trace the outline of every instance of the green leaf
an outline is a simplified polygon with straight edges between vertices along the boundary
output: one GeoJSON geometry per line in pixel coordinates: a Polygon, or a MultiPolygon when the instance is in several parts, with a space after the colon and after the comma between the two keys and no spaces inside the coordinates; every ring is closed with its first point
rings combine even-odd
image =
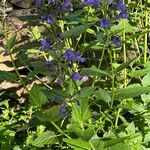
{"type": "Polygon", "coordinates": [[[60,107],[58,106],[54,106],[46,110],[41,110],[35,113],[36,117],[41,121],[45,121],[48,122],[52,121],[55,122],[59,120],[60,118],[61,120],[60,114],[59,116],[60,107]]]}
{"type": "Polygon", "coordinates": [[[16,42],[16,38],[17,34],[14,34],[13,36],[6,41],[5,49],[9,51],[11,53],[16,42]]]}
{"type": "Polygon", "coordinates": [[[106,72],[96,68],[97,67],[93,66],[90,68],[83,68],[81,71],[81,73],[85,75],[88,75],[91,76],[89,75],[94,76],[100,76],[105,75],[110,77],[110,75],[106,72]]]}
{"type": "Polygon", "coordinates": [[[91,148],[91,147],[90,143],[79,139],[69,139],[66,138],[62,140],[67,143],[69,145],[74,147],[83,149],[84,150],[90,150],[91,148]]]}
{"type": "Polygon", "coordinates": [[[80,104],[79,105],[75,104],[72,106],[72,117],[74,122],[79,123],[80,127],[83,128],[83,123],[89,119],[90,119],[90,113],[87,99],[83,99],[79,101],[80,104]]]}
{"type": "Polygon", "coordinates": [[[145,88],[146,87],[150,86],[150,74],[148,74],[144,76],[142,80],[142,84],[145,88]]]}
{"type": "Polygon", "coordinates": [[[128,74],[132,77],[136,77],[135,78],[144,76],[145,75],[149,73],[150,73],[150,70],[148,69],[145,69],[141,70],[135,70],[128,74]]]}
{"type": "Polygon", "coordinates": [[[150,91],[150,87],[126,87],[128,88],[120,89],[116,91],[115,92],[114,98],[117,99],[124,99],[136,97],[142,95],[140,94],[149,93],[150,91]]]}
{"type": "Polygon", "coordinates": [[[111,97],[109,93],[109,92],[106,91],[100,88],[99,90],[94,93],[96,98],[99,100],[102,100],[107,103],[111,102],[111,97]]]}
{"type": "Polygon", "coordinates": [[[130,148],[129,145],[124,143],[119,143],[117,144],[112,146],[104,149],[105,150],[131,150],[131,146],[130,148]]]}
{"type": "Polygon", "coordinates": [[[36,26],[32,29],[32,33],[35,38],[38,39],[41,37],[41,33],[39,28],[40,27],[36,26]]]}
{"type": "Polygon", "coordinates": [[[40,89],[40,87],[39,86],[34,84],[29,94],[29,101],[33,106],[37,106],[41,107],[42,105],[48,102],[48,99],[47,98],[40,89]]]}
{"type": "Polygon", "coordinates": [[[83,98],[88,98],[93,94],[96,89],[96,87],[83,87],[80,91],[80,93],[78,97],[80,98],[78,99],[83,98]]]}
{"type": "Polygon", "coordinates": [[[90,143],[93,145],[91,146],[95,148],[95,150],[104,150],[104,141],[103,141],[96,135],[95,135],[91,138],[90,143]]]}
{"type": "Polygon", "coordinates": [[[4,71],[0,71],[0,81],[6,81],[4,80],[8,81],[12,81],[10,82],[15,81],[13,82],[18,81],[18,78],[16,74],[11,72],[4,71]]]}
{"type": "Polygon", "coordinates": [[[73,28],[68,31],[65,32],[61,34],[61,38],[63,38],[63,39],[75,37],[81,34],[87,30],[88,28],[88,26],[86,25],[80,25],[77,27],[73,28]]]}
{"type": "Polygon", "coordinates": [[[114,69],[114,72],[117,73],[122,70],[128,67],[135,59],[131,59],[133,60],[130,60],[122,64],[118,67],[114,69]]]}
{"type": "Polygon", "coordinates": [[[57,137],[54,132],[50,131],[45,131],[47,132],[44,132],[40,135],[33,141],[32,145],[38,147],[44,147],[44,145],[51,145],[56,143],[57,142],[57,138],[55,137],[57,137]]]}

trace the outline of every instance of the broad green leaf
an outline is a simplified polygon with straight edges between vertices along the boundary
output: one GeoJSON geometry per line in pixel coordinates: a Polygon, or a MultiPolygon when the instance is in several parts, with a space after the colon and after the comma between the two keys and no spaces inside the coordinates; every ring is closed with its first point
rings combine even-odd
{"type": "Polygon", "coordinates": [[[62,140],[68,144],[68,145],[73,146],[77,148],[80,148],[84,150],[91,150],[91,146],[90,143],[79,139],[69,139],[66,138],[62,140]]]}
{"type": "Polygon", "coordinates": [[[63,38],[63,39],[75,37],[81,34],[87,30],[88,28],[88,26],[86,25],[80,25],[77,27],[73,28],[68,31],[65,31],[65,32],[61,34],[61,38],[63,38]]]}
{"type": "Polygon", "coordinates": [[[113,25],[110,30],[110,32],[112,32],[114,34],[121,34],[125,29],[126,33],[129,32],[137,31],[139,29],[136,27],[131,25],[128,20],[121,19],[123,20],[120,20],[118,25],[113,25]]]}
{"type": "Polygon", "coordinates": [[[117,144],[112,146],[104,149],[105,150],[131,150],[131,147],[127,144],[123,143],[119,143],[117,144]]]}
{"type": "Polygon", "coordinates": [[[90,113],[87,99],[84,100],[83,98],[81,101],[80,99],[79,105],[75,104],[73,104],[72,109],[72,117],[74,122],[79,123],[80,127],[83,128],[83,123],[89,119],[90,119],[90,113]]]}
{"type": "Polygon", "coordinates": [[[60,109],[60,107],[58,106],[54,106],[46,110],[41,110],[35,113],[36,117],[41,121],[51,122],[51,121],[55,122],[59,120],[60,118],[61,120],[61,117],[59,113],[60,109]]]}
{"type": "Polygon", "coordinates": [[[90,143],[93,145],[91,146],[95,148],[95,150],[104,150],[104,141],[103,141],[96,135],[95,135],[91,138],[90,143]]]}
{"type": "Polygon", "coordinates": [[[145,88],[146,87],[150,86],[150,74],[148,74],[144,76],[142,80],[142,84],[145,88]]]}
{"type": "Polygon", "coordinates": [[[40,89],[40,87],[39,86],[34,84],[29,94],[29,101],[33,106],[37,106],[41,107],[42,105],[48,102],[48,99],[47,98],[40,89]]]}
{"type": "Polygon", "coordinates": [[[14,34],[13,36],[6,41],[5,49],[7,50],[11,53],[13,49],[16,42],[16,38],[17,34],[14,34]]]}
{"type": "Polygon", "coordinates": [[[105,75],[110,77],[110,75],[106,72],[96,68],[97,67],[93,66],[90,68],[85,68],[81,69],[81,73],[85,75],[89,75],[90,77],[90,75],[93,76],[100,76],[105,75]]]}
{"type": "Polygon", "coordinates": [[[4,80],[8,81],[12,81],[10,82],[14,81],[14,82],[18,81],[18,78],[16,74],[11,72],[4,71],[0,71],[0,81],[6,81],[4,80]]]}
{"type": "Polygon", "coordinates": [[[115,93],[114,98],[117,99],[123,99],[136,97],[142,95],[140,94],[149,93],[150,91],[150,87],[136,87],[130,88],[132,87],[126,87],[128,88],[119,89],[115,91],[115,93]]]}
{"type": "Polygon", "coordinates": [[[134,134],[136,130],[135,127],[134,122],[130,122],[132,123],[129,123],[126,129],[124,130],[126,130],[128,134],[134,134]]]}
{"type": "Polygon", "coordinates": [[[150,132],[149,132],[145,135],[144,140],[144,142],[150,142],[150,132]]]}
{"type": "Polygon", "coordinates": [[[100,88],[99,90],[94,93],[95,97],[99,100],[102,100],[107,103],[111,102],[111,97],[109,93],[109,92],[106,91],[100,88]]]}
{"type": "Polygon", "coordinates": [[[128,110],[129,111],[134,114],[135,113],[140,112],[140,113],[145,111],[145,108],[143,104],[139,102],[135,101],[131,98],[127,100],[125,100],[127,101],[123,103],[123,108],[128,110]]]}
{"type": "Polygon", "coordinates": [[[141,70],[135,70],[128,74],[132,77],[136,77],[135,78],[144,76],[145,75],[149,73],[150,73],[150,70],[148,69],[145,69],[141,70]]]}
{"type": "Polygon", "coordinates": [[[45,131],[47,132],[44,132],[35,139],[32,144],[33,145],[37,147],[45,147],[43,146],[48,145],[55,144],[57,141],[57,137],[54,132],[50,131],[45,131]]]}
{"type": "Polygon", "coordinates": [[[81,89],[80,92],[79,97],[78,95],[79,99],[82,98],[88,98],[93,94],[96,89],[96,87],[85,87],[81,89]]]}

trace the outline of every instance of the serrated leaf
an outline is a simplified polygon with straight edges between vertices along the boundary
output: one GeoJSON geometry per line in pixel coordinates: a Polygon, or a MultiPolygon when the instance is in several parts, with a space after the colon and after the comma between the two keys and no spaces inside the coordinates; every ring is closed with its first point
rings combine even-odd
{"type": "Polygon", "coordinates": [[[57,137],[54,132],[50,131],[45,131],[47,132],[44,132],[40,135],[33,141],[32,145],[36,147],[44,147],[44,145],[48,145],[55,144],[57,142],[57,138],[55,137],[57,137]]]}
{"type": "Polygon", "coordinates": [[[126,88],[120,89],[116,91],[115,92],[114,98],[117,99],[123,99],[136,97],[142,95],[140,94],[149,93],[150,91],[150,87],[128,87],[126,88]]]}
{"type": "Polygon", "coordinates": [[[80,25],[77,27],[73,28],[68,31],[65,32],[61,34],[61,38],[63,38],[63,39],[75,37],[81,34],[87,30],[88,28],[88,26],[86,25],[80,25]]]}
{"type": "Polygon", "coordinates": [[[89,142],[78,139],[69,139],[66,138],[62,140],[68,144],[68,145],[73,146],[77,148],[80,148],[84,150],[90,150],[91,148],[91,146],[89,142]]]}
{"type": "Polygon", "coordinates": [[[61,119],[60,115],[59,114],[60,107],[58,106],[54,106],[46,110],[42,110],[41,112],[41,110],[35,113],[36,117],[41,121],[45,121],[48,122],[52,121],[55,122],[59,120],[60,119],[61,119]]]}
{"type": "Polygon", "coordinates": [[[89,119],[90,119],[90,113],[87,99],[82,99],[81,101],[80,99],[79,105],[75,104],[72,106],[72,118],[74,122],[79,123],[80,127],[83,128],[83,123],[89,119]]]}
{"type": "Polygon", "coordinates": [[[18,78],[16,74],[11,72],[4,71],[0,71],[0,81],[12,81],[10,82],[14,81],[18,81],[18,78]]]}
{"type": "Polygon", "coordinates": [[[94,93],[95,97],[99,100],[102,100],[107,103],[111,102],[111,97],[109,93],[109,92],[106,91],[100,88],[99,90],[94,93]]]}
{"type": "Polygon", "coordinates": [[[88,98],[93,94],[96,89],[96,87],[85,87],[80,90],[79,100],[81,98],[86,98],[84,97],[88,98]]]}
{"type": "Polygon", "coordinates": [[[48,102],[48,99],[47,98],[40,89],[40,87],[34,84],[29,94],[29,101],[33,106],[37,106],[40,107],[44,104],[48,102]]]}
{"type": "Polygon", "coordinates": [[[132,77],[136,77],[135,78],[144,76],[145,75],[149,73],[150,73],[150,70],[148,69],[145,69],[141,70],[135,70],[128,74],[132,77]]]}
{"type": "Polygon", "coordinates": [[[81,69],[81,73],[85,75],[87,75],[91,76],[89,75],[94,76],[100,76],[105,75],[110,77],[110,75],[106,72],[102,70],[98,69],[94,66],[90,67],[92,68],[85,68],[81,69]]]}

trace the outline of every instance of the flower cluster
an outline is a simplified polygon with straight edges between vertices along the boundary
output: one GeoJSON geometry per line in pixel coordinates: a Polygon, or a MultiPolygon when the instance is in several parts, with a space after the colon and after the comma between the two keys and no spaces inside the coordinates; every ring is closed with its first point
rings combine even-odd
{"type": "Polygon", "coordinates": [[[46,22],[52,25],[55,24],[55,19],[49,14],[50,15],[45,15],[41,16],[41,19],[44,21],[48,21],[46,22]]]}
{"type": "Polygon", "coordinates": [[[40,42],[40,49],[42,50],[51,49],[52,47],[52,46],[46,39],[42,39],[40,42]]]}
{"type": "Polygon", "coordinates": [[[86,0],[82,2],[79,4],[86,6],[98,7],[100,4],[100,0],[86,0]]]}
{"type": "Polygon", "coordinates": [[[64,57],[66,61],[70,61],[79,62],[83,63],[85,60],[85,58],[82,58],[78,53],[74,53],[71,49],[67,49],[64,54],[64,57]]]}

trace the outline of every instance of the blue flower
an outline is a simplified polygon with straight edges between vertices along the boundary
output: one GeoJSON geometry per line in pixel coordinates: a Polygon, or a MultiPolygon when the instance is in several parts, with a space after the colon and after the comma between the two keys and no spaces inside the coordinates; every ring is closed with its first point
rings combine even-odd
{"type": "Polygon", "coordinates": [[[44,21],[46,21],[50,24],[54,24],[55,23],[55,19],[49,14],[50,15],[45,15],[41,16],[41,19],[44,21]]]}
{"type": "Polygon", "coordinates": [[[120,18],[127,19],[129,17],[127,11],[122,11],[115,17],[119,19],[120,18]]]}
{"type": "Polygon", "coordinates": [[[82,64],[85,60],[85,58],[82,58],[79,54],[75,53],[70,49],[67,49],[64,54],[64,57],[66,61],[76,61],[74,62],[78,61],[76,62],[82,62],[82,64]]]}
{"type": "Polygon", "coordinates": [[[110,20],[109,20],[105,18],[101,18],[103,19],[99,19],[101,20],[97,22],[97,26],[98,25],[104,29],[105,29],[109,28],[110,24],[110,20]]]}
{"type": "Polygon", "coordinates": [[[62,6],[62,8],[61,8],[63,12],[69,11],[73,11],[73,6],[70,0],[65,0],[65,1],[62,6]]]}
{"type": "Polygon", "coordinates": [[[66,107],[67,106],[62,106],[59,111],[59,115],[63,118],[65,118],[68,114],[66,107]]]}
{"type": "Polygon", "coordinates": [[[40,8],[42,3],[42,0],[36,0],[35,4],[37,8],[40,8]]]}
{"type": "Polygon", "coordinates": [[[113,42],[117,47],[121,45],[121,39],[117,36],[116,35],[113,39],[113,42]]]}
{"type": "Polygon", "coordinates": [[[100,4],[100,0],[86,0],[82,2],[79,4],[86,6],[98,7],[100,4]]]}
{"type": "Polygon", "coordinates": [[[40,42],[40,46],[41,50],[50,49],[52,48],[51,44],[45,39],[42,39],[40,42]]]}
{"type": "Polygon", "coordinates": [[[82,78],[82,77],[78,72],[74,72],[71,77],[73,81],[74,80],[75,81],[83,79],[82,78]]]}
{"type": "Polygon", "coordinates": [[[126,11],[127,9],[126,5],[122,3],[124,2],[121,0],[119,0],[117,4],[115,6],[116,11],[117,10],[126,11]]]}

